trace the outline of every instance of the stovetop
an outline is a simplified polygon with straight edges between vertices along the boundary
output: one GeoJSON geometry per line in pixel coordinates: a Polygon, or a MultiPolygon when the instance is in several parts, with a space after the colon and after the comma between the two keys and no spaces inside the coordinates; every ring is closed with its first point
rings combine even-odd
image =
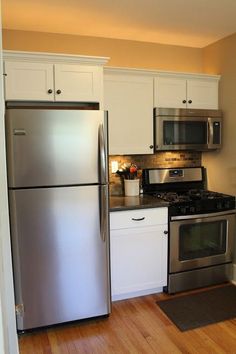
{"type": "Polygon", "coordinates": [[[211,200],[215,199],[220,200],[229,197],[229,196],[224,194],[206,190],[200,189],[190,189],[192,190],[184,191],[176,191],[178,192],[169,191],[157,192],[153,194],[155,195],[166,201],[175,203],[184,202],[191,202],[197,200],[211,200]]]}
{"type": "Polygon", "coordinates": [[[205,187],[206,177],[206,170],[202,167],[193,167],[189,168],[158,168],[144,169],[142,176],[142,185],[144,193],[153,195],[169,203],[169,215],[173,216],[178,215],[203,214],[231,210],[235,210],[235,197],[228,195],[207,190],[205,187]]]}
{"type": "Polygon", "coordinates": [[[235,208],[235,198],[232,196],[202,189],[191,189],[187,191],[176,191],[178,192],[168,191],[156,192],[152,193],[152,195],[170,203],[169,211],[171,215],[186,215],[206,213],[222,211],[230,210],[235,208]]]}

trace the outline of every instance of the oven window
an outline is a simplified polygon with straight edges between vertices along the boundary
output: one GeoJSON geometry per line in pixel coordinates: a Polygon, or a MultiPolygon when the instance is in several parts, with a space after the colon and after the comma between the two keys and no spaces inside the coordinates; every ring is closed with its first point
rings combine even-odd
{"type": "Polygon", "coordinates": [[[227,225],[227,221],[225,220],[218,221],[181,225],[179,230],[180,234],[179,243],[179,260],[181,261],[212,256],[217,255],[224,254],[226,251],[227,225]]]}
{"type": "Polygon", "coordinates": [[[163,121],[163,128],[164,144],[166,145],[193,144],[207,144],[207,123],[199,121],[163,121]]]}

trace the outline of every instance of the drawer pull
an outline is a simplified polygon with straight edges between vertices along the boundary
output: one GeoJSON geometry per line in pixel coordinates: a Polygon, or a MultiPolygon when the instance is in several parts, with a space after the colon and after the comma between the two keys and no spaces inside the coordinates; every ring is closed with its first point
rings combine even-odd
{"type": "Polygon", "coordinates": [[[133,221],[141,221],[145,219],[145,217],[141,217],[143,218],[132,218],[133,221]]]}

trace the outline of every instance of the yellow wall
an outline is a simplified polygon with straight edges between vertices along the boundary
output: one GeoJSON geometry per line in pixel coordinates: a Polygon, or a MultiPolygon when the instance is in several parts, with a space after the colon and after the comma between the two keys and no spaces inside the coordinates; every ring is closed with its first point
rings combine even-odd
{"type": "Polygon", "coordinates": [[[223,111],[224,115],[223,140],[223,147],[221,151],[217,152],[203,153],[203,165],[207,167],[209,184],[210,189],[236,195],[236,63],[236,34],[221,40],[203,49],[182,47],[133,41],[109,39],[104,38],[33,32],[10,30],[3,30],[3,48],[11,50],[36,51],[101,56],[107,56],[111,58],[108,65],[115,66],[190,72],[204,72],[210,74],[221,74],[220,89],[220,107],[223,111]]]}
{"type": "Polygon", "coordinates": [[[3,30],[3,48],[10,50],[35,51],[60,53],[101,56],[106,56],[111,57],[107,65],[114,66],[140,68],[190,72],[194,72],[198,73],[203,71],[202,60],[202,50],[198,48],[192,48],[177,46],[150,43],[134,41],[82,36],[59,34],[21,31],[13,30],[3,30]]]}
{"type": "Polygon", "coordinates": [[[220,107],[223,111],[224,118],[223,133],[223,147],[219,152],[203,153],[203,165],[207,166],[209,185],[210,189],[236,195],[236,33],[203,49],[203,60],[204,70],[206,73],[221,74],[219,93],[220,101],[220,107]]]}

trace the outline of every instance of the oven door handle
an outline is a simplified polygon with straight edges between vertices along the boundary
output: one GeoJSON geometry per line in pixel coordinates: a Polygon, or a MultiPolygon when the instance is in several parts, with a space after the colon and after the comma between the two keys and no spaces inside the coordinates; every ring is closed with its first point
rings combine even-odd
{"type": "Polygon", "coordinates": [[[233,210],[229,210],[220,212],[205,214],[186,215],[178,216],[173,216],[171,217],[171,221],[180,220],[199,219],[213,217],[215,217],[223,215],[227,215],[234,214],[236,213],[236,209],[231,209],[233,210]]]}

